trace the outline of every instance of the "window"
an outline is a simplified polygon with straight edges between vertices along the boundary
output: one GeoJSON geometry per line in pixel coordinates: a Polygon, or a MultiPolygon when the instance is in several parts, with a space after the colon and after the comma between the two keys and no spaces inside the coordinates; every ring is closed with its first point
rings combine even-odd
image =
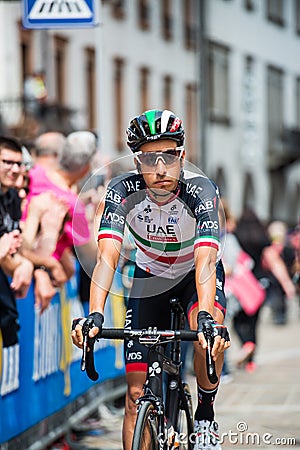
{"type": "Polygon", "coordinates": [[[149,109],[149,80],[150,72],[149,68],[143,66],[140,70],[140,95],[141,107],[141,111],[145,111],[149,109]]]}
{"type": "Polygon", "coordinates": [[[117,19],[124,19],[125,15],[125,0],[112,0],[110,4],[111,4],[112,12],[113,17],[117,19]]]}
{"type": "Polygon", "coordinates": [[[196,50],[197,34],[197,19],[198,13],[197,8],[197,4],[196,0],[186,0],[183,2],[184,14],[183,12],[184,22],[184,39],[185,47],[189,50],[196,50]]]}
{"type": "Polygon", "coordinates": [[[267,18],[269,21],[274,23],[280,26],[284,26],[284,4],[283,0],[267,0],[267,18]]]}
{"type": "Polygon", "coordinates": [[[256,75],[255,61],[254,61],[253,57],[248,55],[244,61],[244,65],[242,83],[242,104],[241,117],[240,119],[243,124],[243,141],[250,145],[256,146],[257,134],[257,112],[256,75]]]}
{"type": "Polygon", "coordinates": [[[187,159],[193,163],[197,163],[198,155],[198,144],[199,140],[198,131],[198,117],[197,110],[198,112],[197,103],[197,89],[195,83],[187,83],[185,90],[185,116],[186,120],[184,125],[186,132],[185,138],[187,151],[187,159]]]}
{"type": "Polygon", "coordinates": [[[210,120],[229,125],[229,49],[222,45],[210,42],[209,45],[209,50],[208,73],[209,77],[208,81],[209,93],[209,114],[210,120]]]}
{"type": "Polygon", "coordinates": [[[161,3],[161,19],[162,35],[165,40],[171,40],[173,36],[173,18],[172,14],[173,10],[171,2],[173,1],[171,0],[162,0],[161,3]]]}
{"type": "Polygon", "coordinates": [[[300,0],[295,0],[295,30],[297,34],[300,34],[300,0]]]}
{"type": "MultiPolygon", "coordinates": [[[[228,196],[228,192],[225,174],[224,171],[225,170],[221,167],[219,167],[216,172],[216,174],[214,178],[217,185],[219,189],[222,194],[223,198],[229,197],[228,196]]],[[[223,213],[224,212],[220,211],[222,214],[223,216],[223,213]]]]}
{"type": "Polygon", "coordinates": [[[149,30],[150,26],[150,7],[149,0],[138,0],[138,19],[139,27],[143,30],[149,30]]]}
{"type": "Polygon", "coordinates": [[[23,28],[21,22],[19,25],[20,47],[21,61],[22,79],[24,83],[26,77],[32,74],[33,70],[33,30],[28,30],[23,28]]]}
{"type": "Polygon", "coordinates": [[[116,146],[117,150],[121,152],[124,146],[123,143],[123,136],[124,132],[123,123],[123,117],[124,95],[124,60],[120,58],[116,58],[114,61],[114,82],[115,118],[116,127],[115,128],[116,132],[115,134],[116,142],[116,146]]]}
{"type": "Polygon", "coordinates": [[[66,75],[66,55],[68,40],[64,37],[56,35],[54,38],[54,48],[55,70],[55,78],[56,98],[57,102],[61,105],[65,105],[65,97],[66,75]]]}
{"type": "Polygon", "coordinates": [[[171,76],[168,75],[164,77],[163,82],[163,91],[164,107],[165,109],[172,110],[172,90],[173,80],[171,76]]]}
{"type": "Polygon", "coordinates": [[[282,150],[282,141],[283,119],[283,72],[281,69],[269,66],[267,70],[267,95],[268,117],[268,130],[269,148],[269,152],[272,154],[280,153],[282,150]]]}
{"type": "Polygon", "coordinates": [[[254,0],[244,0],[244,6],[246,10],[250,12],[255,10],[255,4],[254,0]]]}
{"type": "Polygon", "coordinates": [[[296,82],[296,126],[299,130],[300,128],[300,77],[297,77],[296,82]]]}
{"type": "Polygon", "coordinates": [[[92,130],[96,128],[96,67],[95,48],[86,48],[85,51],[86,75],[87,103],[87,116],[88,128],[92,130]]]}
{"type": "Polygon", "coordinates": [[[243,202],[243,210],[246,208],[250,208],[254,210],[255,210],[255,191],[254,187],[253,178],[251,174],[246,172],[244,180],[243,202]]]}

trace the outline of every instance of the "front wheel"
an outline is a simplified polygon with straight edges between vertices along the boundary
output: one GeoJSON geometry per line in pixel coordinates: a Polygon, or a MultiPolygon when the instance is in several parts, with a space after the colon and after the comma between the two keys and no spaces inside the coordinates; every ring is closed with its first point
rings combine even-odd
{"type": "Polygon", "coordinates": [[[194,445],[193,438],[194,426],[193,421],[193,417],[192,398],[189,386],[185,383],[183,383],[183,390],[180,401],[179,406],[179,411],[176,430],[177,434],[176,438],[177,438],[180,450],[193,450],[194,445]]]}
{"type": "Polygon", "coordinates": [[[140,407],[138,413],[134,433],[132,446],[132,450],[157,450],[160,448],[158,438],[159,440],[159,429],[158,418],[154,407],[152,403],[146,400],[140,407]]]}

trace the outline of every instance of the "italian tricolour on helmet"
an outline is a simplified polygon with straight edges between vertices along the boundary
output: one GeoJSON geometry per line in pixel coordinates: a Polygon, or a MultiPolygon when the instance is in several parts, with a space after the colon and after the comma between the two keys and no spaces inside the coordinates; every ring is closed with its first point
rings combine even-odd
{"type": "Polygon", "coordinates": [[[139,150],[140,146],[148,142],[163,139],[170,139],[175,141],[178,146],[182,146],[184,142],[184,131],[181,119],[177,117],[174,113],[168,110],[149,110],[131,120],[131,121],[127,130],[127,143],[133,153],[139,150]]]}

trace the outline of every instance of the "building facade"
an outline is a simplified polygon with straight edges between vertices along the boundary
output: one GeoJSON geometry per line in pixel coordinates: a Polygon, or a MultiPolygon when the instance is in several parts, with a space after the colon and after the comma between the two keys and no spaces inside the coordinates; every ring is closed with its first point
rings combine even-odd
{"type": "Polygon", "coordinates": [[[27,104],[24,97],[24,86],[32,74],[41,73],[47,89],[47,98],[41,102],[39,113],[42,117],[42,127],[61,129],[66,132],[72,129],[87,128],[99,132],[101,153],[112,160],[127,154],[125,130],[130,119],[144,110],[154,108],[167,108],[173,110],[183,119],[187,135],[187,155],[189,160],[200,167],[220,185],[221,192],[228,200],[235,214],[239,215],[246,205],[252,206],[263,220],[283,219],[293,226],[300,218],[300,137],[300,59],[300,0],[103,0],[100,4],[100,26],[90,29],[25,30],[22,26],[22,6],[20,1],[0,1],[0,59],[2,66],[0,73],[0,94],[2,125],[15,133],[29,138],[40,128],[40,116],[37,124],[26,112],[27,104]]]}
{"type": "Polygon", "coordinates": [[[251,205],[263,219],[280,219],[288,221],[291,225],[300,219],[300,193],[299,189],[300,175],[298,161],[300,157],[299,75],[300,63],[297,57],[300,50],[300,2],[296,0],[228,0],[205,1],[205,34],[207,38],[207,76],[208,80],[206,142],[207,152],[208,172],[213,174],[219,183],[223,192],[238,214],[245,205],[251,205]]]}

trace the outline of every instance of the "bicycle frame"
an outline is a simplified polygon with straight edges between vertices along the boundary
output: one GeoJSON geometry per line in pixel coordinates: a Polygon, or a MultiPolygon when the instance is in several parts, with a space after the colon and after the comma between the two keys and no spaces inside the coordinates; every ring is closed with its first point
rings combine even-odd
{"type": "MultiPolygon", "coordinates": [[[[136,330],[120,328],[103,328],[100,338],[115,339],[135,339],[149,348],[148,357],[148,365],[143,395],[137,400],[139,428],[145,428],[145,416],[149,417],[150,423],[154,438],[150,442],[156,442],[154,449],[169,450],[179,446],[181,437],[179,433],[188,438],[193,431],[193,425],[191,401],[191,396],[187,385],[181,379],[181,340],[188,341],[198,341],[197,331],[191,331],[183,330],[183,322],[184,314],[178,299],[171,299],[171,330],[159,330],[155,328],[141,329],[136,330]],[[163,373],[167,373],[167,388],[165,397],[163,390],[163,373]],[[165,347],[166,343],[171,343],[171,353],[169,358],[165,353],[165,347]],[[173,431],[173,435],[168,433],[167,427],[173,431]],[[183,423],[181,420],[183,411],[183,423]],[[179,437],[179,441],[175,440],[179,437]]],[[[95,338],[88,338],[89,329],[93,328],[93,319],[87,319],[83,326],[84,341],[81,370],[86,370],[87,375],[93,380],[97,380],[99,374],[95,371],[93,350],[95,338]]],[[[207,354],[207,376],[213,384],[217,379],[214,362],[208,350],[207,354]]],[[[212,348],[214,338],[212,334],[204,331],[208,344],[208,349],[212,348]]],[[[133,445],[134,450],[141,450],[140,437],[136,441],[134,436],[133,445]]],[[[183,448],[190,450],[193,448],[190,440],[182,443],[183,448]]]]}
{"type": "MultiPolygon", "coordinates": [[[[167,440],[172,438],[167,434],[167,426],[176,429],[179,413],[179,405],[181,401],[184,411],[188,412],[189,407],[185,397],[181,375],[181,340],[175,340],[171,341],[171,346],[170,357],[165,356],[165,346],[163,342],[156,343],[154,339],[150,344],[148,339],[144,341],[140,340],[141,343],[149,347],[148,360],[148,366],[145,385],[144,383],[144,394],[136,401],[139,406],[148,400],[152,403],[155,409],[158,419],[158,432],[160,449],[170,448],[167,440]],[[167,373],[166,394],[164,403],[163,380],[163,373],[167,373]]],[[[171,330],[175,331],[183,329],[184,319],[184,313],[178,299],[171,299],[171,330]]],[[[192,419],[190,426],[192,429],[192,419]]]]}

